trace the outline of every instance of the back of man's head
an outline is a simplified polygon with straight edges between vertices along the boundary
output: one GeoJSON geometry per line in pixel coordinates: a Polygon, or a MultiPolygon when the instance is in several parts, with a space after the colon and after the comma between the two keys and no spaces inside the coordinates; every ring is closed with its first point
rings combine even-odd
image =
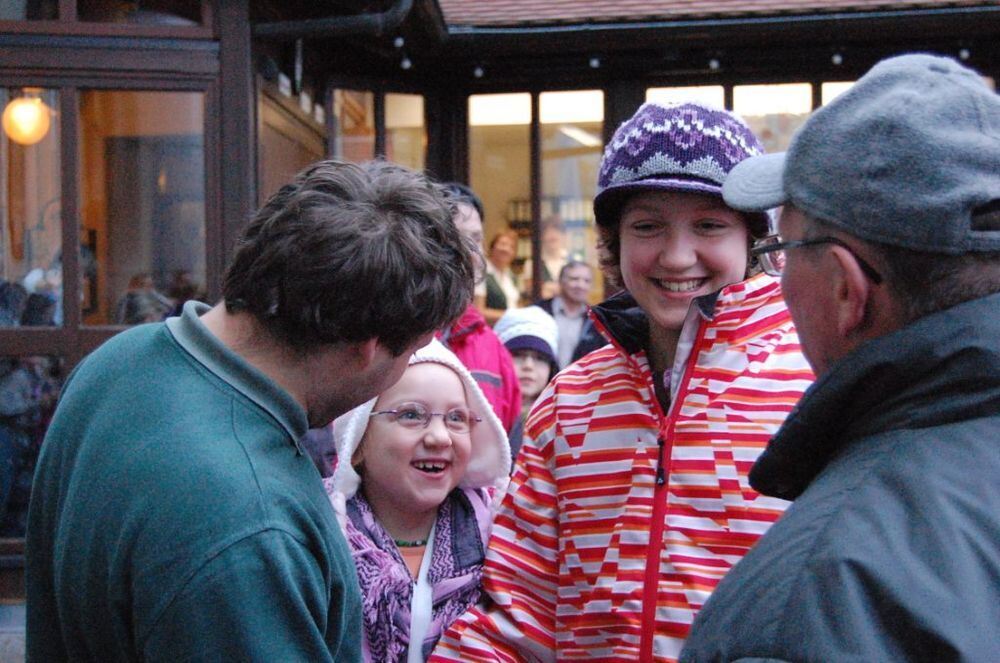
{"type": "Polygon", "coordinates": [[[289,184],[272,196],[247,226],[224,280],[223,291],[227,311],[250,313],[278,341],[301,352],[337,342],[360,342],[376,338],[393,353],[400,354],[420,337],[451,322],[464,311],[472,296],[473,257],[452,222],[453,207],[442,189],[417,172],[381,161],[358,164],[323,160],[305,169],[289,184]]]}
{"type": "Polygon", "coordinates": [[[887,281],[900,298],[909,319],[1000,290],[1000,227],[996,222],[996,209],[1000,196],[1000,98],[986,86],[980,75],[950,59],[913,53],[888,59],[877,64],[845,93],[814,113],[795,135],[787,153],[755,156],[735,166],[722,190],[727,203],[740,210],[755,211],[788,203],[829,228],[863,240],[881,253],[888,268],[887,281]]]}

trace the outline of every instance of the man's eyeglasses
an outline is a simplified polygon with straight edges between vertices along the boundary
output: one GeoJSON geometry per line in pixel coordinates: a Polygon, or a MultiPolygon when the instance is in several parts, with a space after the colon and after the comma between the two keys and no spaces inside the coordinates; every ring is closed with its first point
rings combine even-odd
{"type": "Polygon", "coordinates": [[[456,433],[468,433],[474,424],[483,421],[467,408],[454,408],[442,413],[432,412],[426,407],[419,403],[404,403],[394,409],[373,412],[368,416],[384,415],[388,416],[389,420],[407,429],[418,429],[427,428],[433,416],[441,416],[446,428],[450,431],[456,433]]]}
{"type": "Polygon", "coordinates": [[[773,276],[781,276],[786,262],[785,251],[792,249],[827,244],[833,244],[841,247],[848,251],[855,259],[864,274],[876,284],[880,284],[883,280],[882,276],[866,261],[857,254],[848,244],[834,237],[825,237],[805,240],[781,241],[780,235],[770,235],[756,242],[750,252],[751,256],[757,257],[764,272],[773,276]]]}

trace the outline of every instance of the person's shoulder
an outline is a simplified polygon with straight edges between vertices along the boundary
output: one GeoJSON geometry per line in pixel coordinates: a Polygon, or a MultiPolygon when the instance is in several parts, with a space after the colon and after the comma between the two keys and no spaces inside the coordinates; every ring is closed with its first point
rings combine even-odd
{"type": "Polygon", "coordinates": [[[509,352],[494,330],[489,325],[484,324],[477,325],[469,331],[468,338],[468,342],[472,343],[480,352],[480,360],[488,364],[502,361],[506,358],[509,359],[509,352]],[[486,361],[486,359],[492,359],[495,361],[486,361]]]}
{"type": "Polygon", "coordinates": [[[863,438],[838,458],[799,496],[783,516],[724,579],[701,614],[689,641],[690,653],[681,660],[716,660],[705,653],[736,645],[744,651],[769,651],[780,658],[829,660],[844,656],[841,646],[848,640],[864,660],[900,660],[908,646],[934,647],[945,641],[960,642],[975,649],[984,639],[974,634],[1000,602],[1000,590],[982,579],[1000,566],[1000,553],[984,554],[995,537],[1000,504],[981,487],[1000,472],[995,452],[992,464],[983,455],[955,468],[952,456],[941,450],[952,445],[938,444],[937,471],[931,464],[934,441],[925,432],[897,431],[863,438]],[[909,630],[911,622],[922,625],[919,630],[909,630]],[[969,480],[979,472],[984,481],[969,480]],[[896,624],[891,630],[878,625],[896,624]],[[975,630],[964,626],[979,623],[975,630]]]}
{"type": "Polygon", "coordinates": [[[985,432],[1000,428],[1000,416],[946,422],[914,430],[897,430],[866,440],[880,452],[864,479],[858,496],[868,519],[877,521],[889,545],[918,554],[935,555],[927,549],[942,552],[961,540],[991,528],[1000,528],[1000,492],[995,490],[995,478],[1000,475],[1000,459],[995,438],[985,432]],[[912,527],[917,527],[927,534],[920,542],[909,542],[912,527]]]}
{"type": "Polygon", "coordinates": [[[790,543],[799,540],[798,552],[809,549],[806,563],[817,576],[845,573],[874,574],[883,582],[904,588],[915,584],[910,571],[935,568],[940,576],[952,575],[954,583],[960,584],[964,565],[977,563],[974,556],[963,553],[989,530],[1000,526],[1000,494],[982,488],[1000,473],[1000,455],[978,442],[975,430],[963,432],[947,427],[941,430],[893,431],[855,440],[808,487],[765,538],[785,537],[790,543]]]}
{"type": "Polygon", "coordinates": [[[537,300],[534,305],[541,308],[550,315],[554,315],[554,308],[555,296],[550,298],[542,299],[537,300]]]}
{"type": "Polygon", "coordinates": [[[116,334],[103,343],[85,358],[81,365],[99,366],[98,365],[127,366],[133,362],[144,363],[147,356],[160,352],[169,345],[170,338],[164,323],[150,323],[129,328],[116,334]]]}
{"type": "Polygon", "coordinates": [[[721,313],[728,317],[738,316],[751,317],[756,312],[761,310],[770,315],[781,313],[788,316],[786,307],[782,293],[780,282],[777,278],[764,273],[758,273],[744,280],[727,286],[720,291],[715,301],[714,308],[717,315],[721,313]]]}
{"type": "Polygon", "coordinates": [[[64,385],[59,404],[64,409],[74,403],[99,403],[103,412],[115,408],[126,399],[133,403],[137,394],[146,393],[154,386],[157,394],[171,394],[173,380],[187,373],[179,369],[180,352],[162,323],[155,323],[128,329],[114,336],[84,358],[74,369],[64,385]]]}
{"type": "Polygon", "coordinates": [[[613,345],[609,344],[585,355],[557,373],[550,382],[547,389],[552,391],[559,402],[566,397],[596,399],[608,391],[625,386],[634,386],[641,381],[641,376],[634,363],[613,345]]]}
{"type": "Polygon", "coordinates": [[[597,376],[621,373],[633,373],[635,369],[633,362],[618,348],[605,340],[602,344],[574,361],[560,372],[557,377],[565,376],[567,380],[579,380],[592,379],[597,376]]]}

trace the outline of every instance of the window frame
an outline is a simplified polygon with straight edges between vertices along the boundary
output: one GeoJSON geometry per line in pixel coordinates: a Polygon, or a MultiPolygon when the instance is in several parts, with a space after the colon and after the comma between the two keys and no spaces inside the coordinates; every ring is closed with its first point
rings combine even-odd
{"type": "Polygon", "coordinates": [[[87,21],[79,20],[77,9],[77,0],[59,0],[58,19],[22,20],[0,20],[0,33],[12,33],[26,35],[105,36],[122,36],[146,38],[207,39],[216,38],[214,3],[210,0],[201,0],[201,21],[199,25],[184,26],[170,25],[146,25],[123,23],[87,21]]]}

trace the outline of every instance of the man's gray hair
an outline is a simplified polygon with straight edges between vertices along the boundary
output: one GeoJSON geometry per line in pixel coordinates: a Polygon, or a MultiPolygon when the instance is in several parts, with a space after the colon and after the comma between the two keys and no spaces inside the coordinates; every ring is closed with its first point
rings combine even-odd
{"type": "Polygon", "coordinates": [[[558,279],[561,280],[566,272],[570,269],[581,266],[588,268],[593,273],[593,267],[588,263],[582,260],[576,259],[569,259],[561,268],[558,275],[558,279]]]}

